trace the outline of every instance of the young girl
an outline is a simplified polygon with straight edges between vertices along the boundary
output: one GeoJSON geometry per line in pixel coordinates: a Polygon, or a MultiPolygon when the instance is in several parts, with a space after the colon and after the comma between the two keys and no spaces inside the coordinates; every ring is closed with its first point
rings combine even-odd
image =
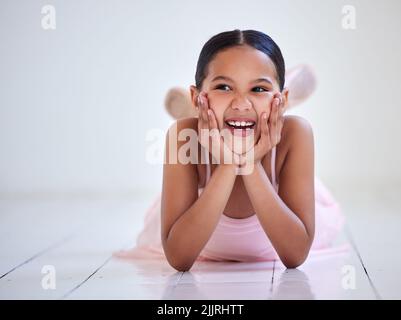
{"type": "Polygon", "coordinates": [[[118,255],[132,257],[146,257],[147,253],[165,257],[173,268],[187,272],[197,260],[230,261],[264,261],[280,259],[287,268],[294,268],[303,263],[311,250],[320,250],[330,247],[345,221],[340,209],[330,193],[314,175],[314,142],[312,129],[308,121],[300,117],[282,115],[288,103],[289,89],[284,87],[285,64],[280,49],[272,39],[262,32],[251,30],[235,30],[217,34],[207,41],[200,53],[195,77],[196,85],[190,87],[191,100],[199,116],[177,120],[167,134],[161,199],[157,199],[146,215],[144,228],[137,240],[137,248],[118,255]],[[192,150],[197,150],[198,162],[180,162],[180,149],[189,141],[176,138],[182,130],[191,130],[197,133],[198,139],[189,143],[192,150]],[[231,133],[231,139],[224,140],[218,135],[206,136],[202,133],[208,130],[231,133]],[[239,149],[233,147],[233,140],[243,142],[248,147],[239,149]],[[170,163],[171,154],[178,158],[178,162],[170,163]],[[250,147],[245,142],[254,141],[250,147]]]}

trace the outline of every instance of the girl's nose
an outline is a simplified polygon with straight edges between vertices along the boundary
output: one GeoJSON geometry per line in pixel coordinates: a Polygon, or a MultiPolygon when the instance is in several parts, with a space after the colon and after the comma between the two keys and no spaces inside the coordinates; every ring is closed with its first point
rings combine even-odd
{"type": "Polygon", "coordinates": [[[238,94],[232,102],[232,108],[240,111],[247,110],[251,109],[251,105],[252,106],[250,102],[246,97],[238,94]]]}

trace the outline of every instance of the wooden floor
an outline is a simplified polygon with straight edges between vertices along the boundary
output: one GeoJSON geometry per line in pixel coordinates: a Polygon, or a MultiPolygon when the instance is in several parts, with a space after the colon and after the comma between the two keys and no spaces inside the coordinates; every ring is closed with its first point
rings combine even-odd
{"type": "Polygon", "coordinates": [[[286,269],[279,261],[251,263],[211,262],[197,262],[189,272],[176,272],[167,262],[154,260],[126,261],[113,258],[112,253],[122,248],[130,247],[142,226],[144,212],[152,200],[152,195],[139,196],[130,200],[120,198],[99,200],[80,197],[50,198],[24,197],[0,200],[0,299],[401,299],[401,281],[397,275],[401,268],[401,220],[399,192],[351,195],[345,192],[343,207],[347,218],[347,227],[337,242],[349,244],[349,250],[318,256],[311,256],[299,269],[286,269]]]}

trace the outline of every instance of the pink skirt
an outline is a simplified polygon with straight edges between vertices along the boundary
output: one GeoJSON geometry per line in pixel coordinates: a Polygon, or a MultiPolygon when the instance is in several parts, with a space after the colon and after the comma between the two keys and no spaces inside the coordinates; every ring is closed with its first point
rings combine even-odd
{"type": "MultiPolygon", "coordinates": [[[[333,244],[342,230],[345,222],[345,218],[339,205],[330,192],[316,176],[315,179],[315,235],[309,255],[309,256],[348,251],[349,245],[334,246],[333,244]]],[[[154,200],[145,215],[143,228],[137,237],[135,247],[131,249],[121,251],[114,253],[115,257],[133,259],[166,259],[161,242],[161,195],[159,194],[154,200]]],[[[253,258],[248,255],[242,255],[238,251],[238,257],[245,257],[235,259],[231,258],[227,259],[224,255],[229,251],[229,247],[221,251],[222,255],[219,256],[218,251],[212,256],[201,253],[206,252],[207,247],[202,251],[197,260],[204,261],[223,261],[227,260],[246,261],[269,261],[278,259],[273,246],[270,250],[266,250],[267,254],[253,258]]],[[[246,243],[239,238],[238,241],[226,241],[233,243],[246,243]]],[[[239,232],[238,237],[245,234],[244,232],[239,232]]],[[[252,251],[245,248],[240,249],[244,251],[252,251]]],[[[243,219],[233,219],[238,221],[243,219]]],[[[222,239],[221,236],[216,239],[222,239]]]]}

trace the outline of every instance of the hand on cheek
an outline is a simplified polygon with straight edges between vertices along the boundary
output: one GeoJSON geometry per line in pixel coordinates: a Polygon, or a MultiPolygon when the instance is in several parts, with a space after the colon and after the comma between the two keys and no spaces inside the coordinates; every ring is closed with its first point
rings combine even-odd
{"type": "Polygon", "coordinates": [[[258,141],[255,146],[251,151],[253,154],[249,152],[242,156],[241,163],[245,164],[250,162],[255,163],[260,162],[263,157],[280,142],[281,138],[281,133],[283,125],[284,119],[283,115],[284,109],[282,98],[280,93],[276,93],[273,97],[270,107],[267,111],[262,112],[259,119],[260,127],[260,136],[258,141]]]}
{"type": "Polygon", "coordinates": [[[198,139],[200,144],[212,155],[213,159],[213,163],[224,164],[230,164],[239,165],[239,155],[232,152],[221,137],[219,127],[216,116],[213,110],[210,108],[208,99],[206,94],[201,92],[198,98],[199,111],[198,126],[198,139]]]}
{"type": "Polygon", "coordinates": [[[282,100],[281,94],[276,94],[275,98],[273,99],[272,108],[268,121],[269,133],[271,144],[271,148],[273,148],[280,142],[281,138],[281,134],[283,126],[284,118],[283,116],[284,112],[284,104],[282,100]]]}

